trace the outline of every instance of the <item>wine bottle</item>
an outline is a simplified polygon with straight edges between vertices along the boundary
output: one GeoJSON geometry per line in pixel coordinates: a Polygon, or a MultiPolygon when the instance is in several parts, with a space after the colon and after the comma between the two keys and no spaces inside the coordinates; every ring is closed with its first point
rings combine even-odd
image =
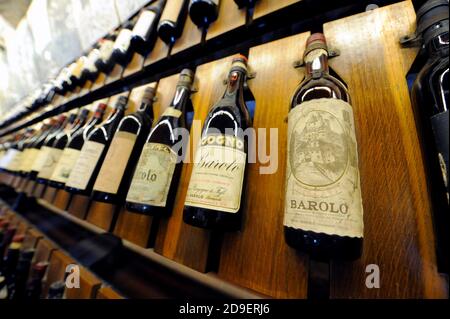
{"type": "Polygon", "coordinates": [[[127,21],[119,32],[114,44],[110,60],[109,60],[108,64],[114,65],[117,64],[124,66],[128,63],[131,58],[132,52],[131,46],[132,30],[135,24],[136,19],[132,19],[134,20],[127,21]]]}
{"type": "Polygon", "coordinates": [[[220,0],[191,0],[189,7],[189,14],[192,22],[200,28],[206,28],[213,22],[218,18],[218,14],[220,2],[220,0]]]}
{"type": "Polygon", "coordinates": [[[94,183],[112,139],[119,124],[124,115],[128,99],[124,96],[120,96],[111,115],[110,115],[106,121],[91,131],[81,150],[81,152],[71,172],[65,187],[66,190],[71,193],[85,195],[89,195],[92,189],[94,183]]]}
{"type": "Polygon", "coordinates": [[[234,1],[237,5],[239,9],[241,9],[245,7],[248,8],[253,8],[258,0],[234,0],[234,1]]]}
{"type": "Polygon", "coordinates": [[[111,60],[112,53],[114,48],[114,44],[118,34],[118,30],[116,30],[104,38],[100,40],[100,49],[99,47],[100,54],[99,58],[96,60],[95,65],[99,71],[106,72],[104,73],[108,73],[113,69],[114,65],[111,60]]]}
{"type": "Polygon", "coordinates": [[[438,270],[442,272],[448,272],[450,265],[449,245],[450,237],[448,230],[450,226],[449,207],[449,187],[448,183],[449,173],[449,57],[449,2],[445,0],[432,0],[424,3],[417,12],[417,20],[416,39],[421,49],[417,59],[413,65],[420,63],[418,73],[411,90],[411,99],[416,121],[416,125],[419,130],[422,151],[425,161],[427,177],[427,184],[429,189],[432,206],[432,214],[436,245],[436,255],[438,270]]]}
{"type": "Polygon", "coordinates": [[[6,280],[6,278],[2,276],[0,276],[0,300],[5,300],[9,299],[7,287],[6,280]]]}
{"type": "Polygon", "coordinates": [[[131,184],[126,199],[126,207],[129,211],[151,215],[167,215],[171,213],[175,199],[177,188],[182,166],[181,160],[176,160],[182,155],[172,148],[180,142],[180,135],[178,129],[186,127],[185,112],[186,106],[191,103],[190,98],[191,90],[194,77],[194,73],[188,69],[184,69],[180,75],[173,99],[170,105],[164,112],[150,133],[147,139],[135,170],[131,184]]]}
{"type": "Polygon", "coordinates": [[[46,139],[57,127],[59,125],[57,119],[53,118],[46,124],[44,124],[45,129],[43,131],[29,147],[27,148],[26,159],[21,168],[21,172],[23,177],[29,177],[31,174],[32,168],[46,139]]]}
{"type": "Polygon", "coordinates": [[[47,294],[47,299],[63,299],[66,285],[65,281],[60,280],[53,283],[49,286],[48,295],[47,294]]]}
{"type": "Polygon", "coordinates": [[[160,18],[161,14],[167,0],[160,0],[155,2],[146,8],[141,12],[137,21],[132,31],[131,46],[135,52],[139,53],[140,55],[145,56],[152,50],[154,42],[155,42],[157,33],[157,24],[160,18]]]}
{"type": "Polygon", "coordinates": [[[22,156],[22,160],[18,169],[20,176],[25,177],[28,171],[30,171],[32,163],[35,157],[37,150],[33,146],[40,137],[48,131],[52,127],[47,123],[42,123],[42,124],[35,134],[25,143],[23,152],[22,156]]]}
{"type": "Polygon", "coordinates": [[[83,82],[88,81],[86,80],[94,81],[98,74],[98,69],[95,63],[101,57],[101,53],[99,48],[99,44],[96,44],[93,48],[89,53],[84,64],[81,74],[81,78],[83,82]]]}
{"type": "Polygon", "coordinates": [[[8,144],[7,145],[7,151],[5,155],[0,163],[0,169],[5,172],[10,173],[12,174],[16,168],[22,157],[22,152],[20,149],[20,142],[24,135],[23,133],[17,133],[19,134],[15,134],[13,141],[8,144]]]}
{"type": "Polygon", "coordinates": [[[151,127],[153,119],[153,101],[155,94],[155,89],[149,86],[145,91],[140,107],[136,112],[126,116],[121,120],[115,133],[94,185],[92,197],[94,200],[109,203],[120,203],[124,198],[125,193],[129,186],[133,170],[151,127]]]}
{"type": "Polygon", "coordinates": [[[13,281],[8,290],[9,292],[9,299],[16,300],[22,300],[25,296],[25,292],[27,281],[31,266],[32,259],[34,255],[35,251],[34,249],[27,249],[20,252],[20,256],[18,261],[17,266],[14,272],[13,281]]]}
{"type": "Polygon", "coordinates": [[[26,128],[25,132],[20,140],[18,141],[17,146],[18,152],[19,150],[18,156],[15,157],[13,162],[10,164],[8,168],[13,175],[19,176],[22,163],[23,161],[24,163],[24,156],[26,147],[28,144],[33,138],[35,131],[34,129],[29,127],[30,128],[26,128]]]}
{"type": "Polygon", "coordinates": [[[234,59],[228,77],[228,83],[224,95],[210,110],[204,124],[200,144],[195,156],[195,161],[187,192],[183,217],[184,222],[199,227],[226,231],[239,230],[241,221],[243,208],[242,201],[245,184],[244,178],[245,174],[248,142],[244,137],[244,130],[251,125],[251,119],[243,95],[247,72],[247,61],[245,57],[241,56],[234,59]]]}
{"type": "MultiPolygon", "coordinates": [[[[89,111],[88,109],[82,109],[77,118],[76,114],[72,114],[71,118],[76,118],[71,125],[67,129],[60,132],[56,137],[54,142],[52,146],[52,151],[47,158],[44,164],[37,177],[37,182],[40,183],[48,184],[48,181],[51,177],[60,159],[64,149],[67,145],[72,136],[78,131],[82,129],[86,122],[89,111]]],[[[72,122],[69,117],[69,124],[72,122]]]]}
{"type": "Polygon", "coordinates": [[[39,262],[32,266],[30,276],[30,280],[27,285],[25,293],[25,298],[31,300],[36,300],[41,298],[42,290],[42,281],[45,275],[46,271],[48,267],[48,262],[39,262]]]}
{"type": "Polygon", "coordinates": [[[80,154],[82,148],[89,134],[95,127],[98,124],[102,121],[107,105],[103,103],[99,103],[93,116],[88,123],[71,135],[66,148],[64,149],[62,154],[48,183],[51,186],[59,189],[63,189],[80,154]]]}
{"type": "Polygon", "coordinates": [[[174,43],[176,39],[180,37],[187,17],[189,4],[188,0],[167,0],[167,3],[162,14],[158,27],[157,31],[159,36],[163,41],[169,45],[174,43]]]}
{"type": "Polygon", "coordinates": [[[363,210],[359,174],[357,145],[353,112],[348,92],[344,84],[329,73],[328,60],[328,50],[325,37],[320,33],[315,33],[308,38],[304,55],[306,74],[305,78],[294,93],[288,119],[288,136],[284,230],[287,244],[302,251],[309,253],[314,259],[327,261],[331,258],[346,259],[356,259],[361,255],[363,236],[363,210]]]}
{"type": "Polygon", "coordinates": [[[78,58],[76,62],[73,63],[73,67],[71,69],[70,81],[71,83],[71,90],[75,89],[75,87],[80,86],[82,86],[84,83],[82,76],[82,72],[87,59],[85,56],[81,56],[83,57],[78,58]]]}
{"type": "Polygon", "coordinates": [[[73,124],[77,116],[76,114],[72,113],[68,117],[64,116],[64,120],[57,130],[48,137],[45,143],[41,149],[38,156],[36,160],[33,164],[32,173],[35,172],[35,180],[40,184],[45,184],[46,180],[45,176],[49,174],[59,158],[61,154],[61,149],[55,148],[55,145],[63,135],[65,129],[73,124]]]}

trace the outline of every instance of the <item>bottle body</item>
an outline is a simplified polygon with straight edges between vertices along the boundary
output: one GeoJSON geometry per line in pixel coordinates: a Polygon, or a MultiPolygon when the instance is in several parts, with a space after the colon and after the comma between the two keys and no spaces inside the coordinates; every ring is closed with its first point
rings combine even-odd
{"type": "Polygon", "coordinates": [[[220,0],[191,0],[189,7],[189,15],[194,24],[195,24],[200,28],[206,28],[213,22],[217,19],[219,10],[220,0]]]}
{"type": "Polygon", "coordinates": [[[168,0],[165,8],[162,14],[160,21],[158,25],[158,35],[165,43],[169,44],[173,44],[177,38],[180,38],[188,12],[188,0],[168,0]]]}
{"type": "Polygon", "coordinates": [[[224,95],[220,101],[212,107],[205,121],[200,142],[195,156],[193,168],[186,197],[183,218],[184,222],[197,227],[227,231],[239,230],[243,209],[242,199],[245,186],[245,178],[247,155],[247,140],[244,136],[244,132],[251,123],[250,117],[243,96],[243,89],[246,78],[246,59],[242,57],[234,60],[228,79],[228,84],[224,95]]]}
{"type": "Polygon", "coordinates": [[[155,92],[153,88],[150,87],[146,89],[140,110],[123,118],[120,123],[115,134],[94,184],[92,198],[97,201],[119,204],[124,200],[126,189],[128,188],[135,165],[138,159],[147,135],[152,124],[153,114],[153,100],[155,92]]]}
{"type": "Polygon", "coordinates": [[[65,187],[66,190],[71,193],[85,195],[90,195],[94,183],[116,130],[119,123],[123,117],[127,101],[127,97],[121,96],[118,101],[113,112],[107,120],[101,125],[92,130],[82,148],[79,156],[71,172],[65,187]]]}
{"type": "Polygon", "coordinates": [[[175,199],[177,188],[182,166],[182,148],[175,150],[175,146],[179,144],[182,136],[179,130],[185,128],[185,107],[190,101],[191,86],[193,79],[193,72],[186,69],[181,73],[174,97],[171,104],[162,115],[150,133],[147,139],[134,172],[133,178],[127,194],[126,203],[126,208],[133,212],[156,216],[166,216],[171,213],[175,199]]]}
{"type": "Polygon", "coordinates": [[[286,176],[284,231],[287,244],[311,255],[316,260],[342,259],[357,259],[361,254],[363,235],[363,212],[359,176],[358,159],[353,112],[345,85],[329,74],[327,60],[328,56],[325,39],[322,34],[314,34],[308,39],[305,53],[306,77],[293,96],[288,121],[288,156],[286,176]]]}

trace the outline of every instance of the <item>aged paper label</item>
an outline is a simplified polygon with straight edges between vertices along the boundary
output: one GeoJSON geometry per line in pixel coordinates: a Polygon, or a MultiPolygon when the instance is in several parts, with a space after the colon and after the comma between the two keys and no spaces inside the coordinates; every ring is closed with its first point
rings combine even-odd
{"type": "Polygon", "coordinates": [[[222,135],[209,135],[202,138],[200,146],[197,151],[194,165],[186,197],[186,205],[232,213],[238,212],[240,207],[246,160],[246,154],[244,151],[244,142],[232,136],[222,135]]]}
{"type": "Polygon", "coordinates": [[[67,184],[67,186],[80,189],[85,190],[89,182],[93,172],[100,158],[105,147],[105,145],[97,142],[91,141],[86,141],[84,144],[79,157],[77,161],[70,174],[67,184]]]}
{"type": "Polygon", "coordinates": [[[154,143],[147,143],[144,147],[134,174],[133,179],[127,197],[127,201],[142,204],[161,207],[165,207],[177,159],[177,154],[168,146],[164,144],[154,143]]]}
{"type": "Polygon", "coordinates": [[[77,160],[80,154],[80,150],[75,149],[71,148],[65,148],[62,154],[50,179],[54,181],[62,183],[66,183],[74,166],[75,166],[77,160]]]}
{"type": "Polygon", "coordinates": [[[94,185],[94,190],[100,191],[112,194],[116,194],[118,190],[124,173],[136,140],[136,135],[128,132],[118,131],[114,136],[94,185]]]}
{"type": "Polygon", "coordinates": [[[363,238],[363,212],[358,163],[357,145],[352,107],[343,100],[322,98],[305,102],[290,111],[288,121],[288,134],[285,211],[284,225],[288,227],[332,235],[363,238]]]}
{"type": "Polygon", "coordinates": [[[49,179],[51,176],[62,153],[62,149],[51,148],[47,153],[47,157],[44,164],[41,169],[38,175],[38,179],[39,178],[49,179]]]}
{"type": "Polygon", "coordinates": [[[40,172],[40,171],[45,164],[48,154],[51,150],[51,148],[47,146],[42,146],[38,153],[36,158],[33,163],[32,168],[31,170],[36,172],[40,172]]]}

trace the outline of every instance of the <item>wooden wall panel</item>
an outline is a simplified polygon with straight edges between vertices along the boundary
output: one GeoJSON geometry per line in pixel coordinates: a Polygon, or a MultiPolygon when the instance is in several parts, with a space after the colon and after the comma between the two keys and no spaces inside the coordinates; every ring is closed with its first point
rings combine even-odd
{"type": "Polygon", "coordinates": [[[192,48],[198,45],[200,45],[202,37],[202,32],[192,21],[189,17],[187,17],[183,30],[181,37],[177,39],[171,51],[171,54],[174,55],[187,49],[192,48]]]}
{"type": "Polygon", "coordinates": [[[125,69],[123,73],[123,76],[124,78],[136,73],[142,70],[144,61],[145,60],[143,56],[137,53],[134,53],[132,58],[130,62],[125,69]]]}
{"type": "Polygon", "coordinates": [[[22,249],[28,249],[35,248],[38,242],[43,236],[40,232],[33,228],[30,228],[26,231],[25,236],[22,246],[22,249]]]}
{"type": "MultiPolygon", "coordinates": [[[[178,191],[175,202],[175,206],[171,218],[162,220],[159,228],[155,246],[155,251],[169,258],[200,271],[206,271],[210,237],[210,231],[185,224],[182,219],[185,198],[192,169],[192,163],[183,165],[178,191]]],[[[196,71],[196,76],[198,92],[192,95],[192,99],[194,110],[194,121],[199,121],[203,122],[207,115],[209,109],[221,96],[225,88],[223,82],[231,65],[232,58],[228,57],[199,66],[196,71]]],[[[195,135],[191,129],[191,138],[190,142],[191,146],[198,144],[199,132],[195,135]]],[[[189,153],[188,156],[192,159],[194,155],[189,153]]]]}
{"type": "Polygon", "coordinates": [[[97,292],[101,285],[101,281],[94,275],[86,269],[80,266],[80,288],[72,288],[70,289],[66,288],[65,295],[66,299],[94,299],[97,293],[97,292]]]}
{"type": "Polygon", "coordinates": [[[33,264],[39,262],[48,262],[53,251],[57,250],[56,249],[52,243],[46,239],[40,239],[38,242],[36,247],[36,251],[33,258],[33,264]]]}
{"type": "Polygon", "coordinates": [[[437,274],[429,199],[420,148],[405,77],[417,53],[416,49],[401,49],[398,38],[415,30],[415,14],[411,2],[406,1],[325,24],[324,30],[328,43],[341,51],[341,55],[331,60],[330,65],[348,85],[354,109],[360,160],[361,183],[364,209],[364,246],[362,258],[352,263],[333,263],[331,272],[331,298],[404,298],[447,297],[445,281],[437,274]],[[366,267],[369,263],[380,266],[381,289],[369,289],[365,287],[366,267]]]}
{"type": "Polygon", "coordinates": [[[253,18],[256,19],[274,12],[288,6],[301,1],[303,0],[261,0],[263,1],[258,1],[255,7],[253,18]]]}
{"type": "Polygon", "coordinates": [[[58,281],[65,280],[66,268],[69,264],[76,264],[75,260],[70,257],[66,254],[61,251],[56,251],[52,253],[49,264],[47,272],[45,285],[43,285],[43,296],[45,297],[47,296],[50,285],[58,281]]]}
{"type": "Polygon", "coordinates": [[[260,168],[268,165],[259,163],[248,164],[246,194],[242,231],[229,233],[224,236],[219,269],[219,276],[232,282],[270,296],[281,298],[305,298],[307,291],[307,256],[299,254],[285,243],[283,230],[285,169],[286,163],[287,127],[286,118],[290,108],[290,99],[296,88],[304,76],[303,69],[295,69],[292,63],[302,57],[306,39],[310,33],[304,33],[252,48],[249,55],[249,65],[252,72],[256,72],[256,78],[249,80],[249,86],[255,98],[256,106],[253,124],[255,129],[262,128],[267,129],[266,146],[270,145],[268,129],[273,128],[278,129],[278,149],[271,149],[273,153],[277,152],[278,168],[273,174],[260,174],[260,168]]]}
{"type": "Polygon", "coordinates": [[[220,3],[218,19],[210,25],[207,31],[206,40],[209,40],[240,27],[245,25],[246,21],[246,10],[239,10],[234,0],[221,0],[220,3]]]}
{"type": "Polygon", "coordinates": [[[170,47],[163,41],[159,38],[158,38],[151,52],[149,53],[144,62],[145,67],[160,61],[164,59],[169,55],[170,51],[170,47]]]}
{"type": "Polygon", "coordinates": [[[106,299],[113,300],[124,299],[124,297],[122,296],[110,287],[102,287],[97,291],[96,298],[97,299],[106,299]]]}

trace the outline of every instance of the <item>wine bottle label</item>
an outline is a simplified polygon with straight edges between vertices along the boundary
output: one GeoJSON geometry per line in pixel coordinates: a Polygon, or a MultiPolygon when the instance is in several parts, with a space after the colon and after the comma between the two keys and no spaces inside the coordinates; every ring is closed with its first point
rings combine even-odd
{"type": "Polygon", "coordinates": [[[114,136],[98,176],[94,185],[94,190],[112,194],[116,194],[117,193],[124,173],[136,140],[136,135],[128,132],[118,131],[114,136]]]}
{"type": "Polygon", "coordinates": [[[30,154],[31,149],[27,148],[22,151],[22,157],[20,165],[18,168],[18,171],[24,171],[24,167],[25,169],[27,165],[28,164],[26,163],[30,161],[29,153],[30,154]]]}
{"type": "Polygon", "coordinates": [[[305,102],[291,110],[288,119],[288,135],[285,209],[284,226],[331,235],[363,238],[363,212],[358,163],[357,145],[352,106],[342,100],[321,98],[305,102]]]}
{"type": "Polygon", "coordinates": [[[34,148],[28,148],[30,149],[26,149],[23,158],[24,156],[24,158],[21,165],[21,171],[26,172],[30,172],[32,169],[34,162],[38,156],[39,152],[39,150],[34,148]]]}
{"type": "Polygon", "coordinates": [[[176,24],[181,10],[184,5],[185,1],[183,0],[168,0],[163,11],[160,21],[170,21],[175,24],[176,24]]]}
{"type": "Polygon", "coordinates": [[[112,54],[114,47],[114,41],[110,40],[105,40],[102,44],[100,50],[100,54],[102,61],[106,63],[110,58],[112,54]]]}
{"type": "Polygon", "coordinates": [[[47,157],[44,164],[39,172],[38,177],[38,178],[49,179],[51,176],[62,153],[62,149],[50,148],[48,152],[47,153],[47,157]]]}
{"type": "Polygon", "coordinates": [[[442,173],[444,183],[447,190],[447,197],[448,195],[448,178],[449,156],[449,111],[447,111],[437,114],[431,117],[432,128],[435,139],[436,148],[438,152],[438,157],[442,173]]]}
{"type": "Polygon", "coordinates": [[[156,13],[150,10],[144,10],[140,15],[133,29],[132,34],[132,35],[143,39],[143,40],[147,40],[146,38],[150,28],[151,28],[156,18],[156,13]]]}
{"type": "Polygon", "coordinates": [[[168,116],[178,118],[182,115],[182,111],[179,110],[174,108],[175,107],[169,107],[167,108],[166,108],[162,115],[163,116],[168,116]]]}
{"type": "Polygon", "coordinates": [[[128,29],[122,29],[119,34],[117,38],[113,48],[122,52],[127,52],[128,49],[130,45],[132,35],[132,31],[128,29]]]}
{"type": "Polygon", "coordinates": [[[95,49],[90,52],[86,62],[85,61],[84,69],[90,72],[96,73],[95,72],[97,71],[97,67],[95,66],[95,62],[102,57],[101,56],[100,50],[96,49],[95,49]]]}
{"type": "Polygon", "coordinates": [[[45,162],[48,156],[48,154],[51,150],[51,148],[47,146],[42,146],[39,152],[35,161],[33,162],[32,171],[39,172],[45,164],[45,162]]]}
{"type": "Polygon", "coordinates": [[[17,151],[15,154],[15,155],[9,163],[7,167],[7,169],[13,172],[19,171],[18,170],[20,166],[21,162],[21,161],[23,157],[21,156],[23,155],[22,151],[17,151]]]}
{"type": "Polygon", "coordinates": [[[70,174],[68,181],[66,185],[70,187],[76,188],[81,190],[85,190],[89,182],[93,172],[100,158],[105,147],[105,145],[97,142],[91,141],[86,141],[83,146],[78,159],[70,174]]]}
{"type": "Polygon", "coordinates": [[[186,198],[186,205],[232,213],[239,212],[244,177],[246,158],[243,141],[233,136],[219,135],[207,135],[202,138],[200,146],[197,152],[186,198]]]}
{"type": "Polygon", "coordinates": [[[12,149],[12,148],[8,150],[2,159],[0,163],[0,167],[4,169],[8,169],[8,167],[10,164],[14,159],[19,152],[17,149],[12,149]]]}
{"type": "Polygon", "coordinates": [[[80,150],[75,149],[71,148],[65,148],[60,158],[50,179],[54,181],[62,183],[66,183],[74,166],[75,166],[77,160],[80,154],[80,150]]]}
{"type": "Polygon", "coordinates": [[[144,147],[135,171],[129,191],[127,195],[127,201],[135,203],[161,207],[165,207],[171,183],[177,160],[177,154],[167,145],[156,143],[147,143],[144,147]]]}

